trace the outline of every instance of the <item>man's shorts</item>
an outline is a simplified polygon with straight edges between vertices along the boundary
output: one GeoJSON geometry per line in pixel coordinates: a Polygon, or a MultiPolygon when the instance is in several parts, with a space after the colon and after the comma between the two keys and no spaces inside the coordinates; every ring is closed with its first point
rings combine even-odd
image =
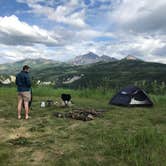
{"type": "Polygon", "coordinates": [[[29,102],[31,99],[31,93],[28,91],[24,92],[18,92],[18,100],[23,100],[29,102]]]}

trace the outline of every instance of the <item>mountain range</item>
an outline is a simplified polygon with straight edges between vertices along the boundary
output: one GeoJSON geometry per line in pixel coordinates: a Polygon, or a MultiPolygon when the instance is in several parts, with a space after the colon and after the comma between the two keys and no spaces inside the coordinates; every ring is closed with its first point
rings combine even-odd
{"type": "Polygon", "coordinates": [[[117,61],[117,59],[113,57],[110,57],[106,55],[98,56],[99,55],[92,53],[94,52],[90,52],[88,53],[83,55],[77,56],[73,59],[69,61],[70,64],[75,65],[83,65],[90,64],[98,62],[110,62],[117,61]]]}
{"type": "Polygon", "coordinates": [[[15,74],[21,70],[24,65],[28,65],[32,68],[31,69],[35,70],[40,68],[41,70],[48,67],[52,66],[63,65],[64,63],[56,61],[51,61],[53,60],[38,58],[40,59],[26,59],[12,63],[0,64],[0,74],[15,74]]]}
{"type": "Polygon", "coordinates": [[[72,62],[68,63],[64,63],[50,60],[42,59],[28,59],[17,62],[11,64],[11,63],[0,65],[0,80],[4,82],[9,82],[12,78],[11,76],[15,75],[21,70],[22,66],[26,64],[30,65],[32,69],[30,74],[35,82],[54,82],[56,87],[83,88],[81,87],[91,88],[110,85],[112,87],[121,87],[125,85],[131,84],[135,84],[137,82],[143,82],[150,83],[156,81],[161,83],[162,82],[166,83],[166,65],[158,63],[145,62],[135,57],[130,55],[120,60],[106,56],[102,56],[100,57],[93,53],[89,53],[84,55],[74,58],[72,62]]]}
{"type": "MultiPolygon", "coordinates": [[[[61,62],[48,59],[41,59],[43,58],[35,59],[26,59],[12,63],[0,64],[0,74],[14,74],[20,71],[23,65],[29,65],[33,70],[37,70],[39,69],[41,70],[45,68],[51,67],[62,66],[60,67],[66,66],[70,66],[89,65],[100,62],[114,62],[119,61],[119,60],[113,57],[107,56],[108,55],[97,56],[99,55],[92,53],[94,52],[89,52],[89,53],[78,56],[66,62],[61,62]]],[[[130,56],[125,57],[123,60],[139,60],[139,59],[135,57],[130,55],[130,56]]]]}

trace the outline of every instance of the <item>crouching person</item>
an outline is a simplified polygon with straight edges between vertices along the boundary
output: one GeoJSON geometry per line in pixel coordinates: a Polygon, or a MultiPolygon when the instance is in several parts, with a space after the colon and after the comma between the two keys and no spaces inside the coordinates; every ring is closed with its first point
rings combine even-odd
{"type": "Polygon", "coordinates": [[[28,65],[24,65],[26,66],[23,66],[23,70],[19,73],[17,74],[16,78],[16,82],[18,94],[18,107],[17,105],[18,113],[18,119],[21,119],[21,114],[22,106],[24,103],[25,113],[25,119],[27,119],[30,117],[28,116],[29,110],[29,102],[31,99],[31,83],[30,79],[29,74],[30,67],[28,65]]]}

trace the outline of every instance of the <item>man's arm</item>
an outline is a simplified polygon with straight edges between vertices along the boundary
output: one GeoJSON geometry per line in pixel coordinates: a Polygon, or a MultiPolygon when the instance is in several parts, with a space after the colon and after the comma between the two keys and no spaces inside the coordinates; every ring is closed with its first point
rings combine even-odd
{"type": "Polygon", "coordinates": [[[18,86],[20,85],[20,81],[19,74],[18,75],[17,73],[16,78],[15,84],[18,86]]]}
{"type": "Polygon", "coordinates": [[[27,75],[26,78],[26,83],[27,87],[29,87],[30,89],[31,85],[31,81],[29,75],[27,75]]]}

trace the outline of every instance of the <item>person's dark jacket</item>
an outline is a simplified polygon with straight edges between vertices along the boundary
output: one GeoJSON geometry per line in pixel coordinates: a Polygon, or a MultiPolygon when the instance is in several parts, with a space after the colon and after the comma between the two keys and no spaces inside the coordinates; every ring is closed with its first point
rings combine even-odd
{"type": "Polygon", "coordinates": [[[31,90],[31,83],[30,78],[28,72],[24,71],[21,71],[21,72],[17,74],[16,79],[16,83],[18,92],[32,91],[31,90]]]}

